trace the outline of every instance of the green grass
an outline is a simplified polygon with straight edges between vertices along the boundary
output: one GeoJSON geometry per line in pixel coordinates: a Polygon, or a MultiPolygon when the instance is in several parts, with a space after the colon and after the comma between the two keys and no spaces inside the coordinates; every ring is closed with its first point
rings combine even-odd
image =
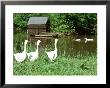
{"type": "Polygon", "coordinates": [[[96,54],[86,55],[77,55],[76,57],[70,58],[72,57],[68,57],[66,58],[63,54],[62,56],[58,56],[53,62],[50,62],[50,61],[47,56],[48,55],[43,54],[45,55],[40,56],[38,59],[33,62],[30,62],[27,58],[24,62],[20,63],[17,63],[14,58],[14,64],[13,64],[14,66],[13,71],[14,75],[97,75],[97,59],[96,54]]]}

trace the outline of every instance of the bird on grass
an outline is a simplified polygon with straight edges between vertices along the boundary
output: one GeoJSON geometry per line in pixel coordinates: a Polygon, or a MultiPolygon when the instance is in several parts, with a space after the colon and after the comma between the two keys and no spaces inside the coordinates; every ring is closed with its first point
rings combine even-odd
{"type": "Polygon", "coordinates": [[[55,45],[54,43],[55,47],[55,50],[54,51],[46,52],[46,54],[47,54],[49,59],[52,61],[55,59],[56,59],[57,55],[57,45],[58,39],[55,39],[55,45]]]}
{"type": "Polygon", "coordinates": [[[41,41],[39,39],[37,42],[37,48],[35,52],[33,52],[27,53],[28,59],[31,61],[33,61],[38,58],[38,47],[41,41]]]}
{"type": "Polygon", "coordinates": [[[24,45],[24,51],[23,52],[14,54],[14,56],[17,62],[21,62],[25,60],[26,56],[27,51],[26,53],[26,47],[28,40],[25,40],[24,45]]]}

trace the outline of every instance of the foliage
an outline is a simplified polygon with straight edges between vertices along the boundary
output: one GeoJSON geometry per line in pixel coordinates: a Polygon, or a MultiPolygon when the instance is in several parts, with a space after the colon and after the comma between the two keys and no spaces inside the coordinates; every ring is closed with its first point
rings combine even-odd
{"type": "Polygon", "coordinates": [[[30,17],[41,16],[45,16],[49,18],[51,25],[50,23],[50,28],[51,32],[72,32],[76,34],[84,34],[82,35],[86,34],[90,35],[91,34],[96,34],[97,22],[97,14],[95,13],[14,13],[14,26],[15,28],[19,28],[21,30],[26,30],[27,24],[28,21],[30,17]]]}
{"type": "Polygon", "coordinates": [[[87,53],[86,57],[85,55],[81,55],[77,54],[79,55],[75,57],[77,58],[73,58],[69,57],[67,58],[64,56],[60,56],[56,58],[57,59],[53,61],[55,62],[50,62],[47,56],[46,55],[46,54],[43,55],[38,58],[38,59],[33,62],[30,62],[27,58],[24,62],[20,63],[17,63],[14,59],[14,75],[96,75],[97,73],[97,69],[96,56],[95,54],[89,55],[87,53]]]}
{"type": "Polygon", "coordinates": [[[85,34],[85,33],[90,35],[91,34],[97,33],[95,32],[97,31],[93,29],[95,28],[97,23],[97,18],[96,20],[97,15],[93,13],[88,13],[90,14],[84,13],[80,13],[79,16],[76,12],[75,14],[68,14],[67,13],[66,18],[68,25],[70,25],[71,29],[75,30],[76,33],[81,34],[85,34]]]}

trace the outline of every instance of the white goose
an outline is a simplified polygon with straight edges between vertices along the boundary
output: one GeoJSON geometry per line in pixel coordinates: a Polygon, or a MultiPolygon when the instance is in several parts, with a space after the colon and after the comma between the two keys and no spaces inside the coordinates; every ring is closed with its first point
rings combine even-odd
{"type": "Polygon", "coordinates": [[[58,40],[59,39],[55,39],[55,50],[54,51],[46,52],[48,56],[48,57],[51,61],[55,59],[56,59],[57,55],[57,45],[56,47],[58,40]]]}
{"type": "Polygon", "coordinates": [[[38,49],[39,43],[42,41],[38,40],[37,43],[37,48],[35,52],[33,52],[27,53],[28,59],[30,59],[30,61],[33,61],[38,58],[38,49]]]}
{"type": "Polygon", "coordinates": [[[14,56],[17,62],[21,62],[25,60],[26,56],[26,52],[27,54],[26,49],[26,45],[28,41],[29,40],[25,40],[24,45],[24,51],[23,52],[14,54],[14,56]]]}
{"type": "Polygon", "coordinates": [[[94,41],[94,39],[90,39],[84,38],[85,39],[85,43],[87,43],[89,41],[94,41]]]}

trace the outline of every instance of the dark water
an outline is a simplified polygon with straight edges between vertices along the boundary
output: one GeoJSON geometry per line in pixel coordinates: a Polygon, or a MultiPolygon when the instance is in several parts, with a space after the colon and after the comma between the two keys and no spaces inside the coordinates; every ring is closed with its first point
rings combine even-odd
{"type": "MultiPolygon", "coordinates": [[[[58,51],[56,52],[58,52],[58,56],[65,55],[65,57],[68,56],[66,57],[70,56],[72,57],[78,54],[79,53],[81,54],[92,53],[96,52],[97,48],[97,36],[86,36],[87,38],[92,39],[93,39],[93,41],[89,41],[85,43],[85,36],[63,36],[60,38],[58,38],[57,47],[58,51]],[[75,39],[79,39],[82,41],[75,41],[75,39]]],[[[36,47],[35,41],[36,42],[37,40],[41,40],[41,42],[39,46],[39,50],[40,54],[42,54],[46,51],[53,51],[55,48],[54,44],[55,42],[55,38],[35,38],[37,39],[32,39],[30,43],[28,43],[28,46],[27,51],[30,52],[35,51],[36,47]]]]}

